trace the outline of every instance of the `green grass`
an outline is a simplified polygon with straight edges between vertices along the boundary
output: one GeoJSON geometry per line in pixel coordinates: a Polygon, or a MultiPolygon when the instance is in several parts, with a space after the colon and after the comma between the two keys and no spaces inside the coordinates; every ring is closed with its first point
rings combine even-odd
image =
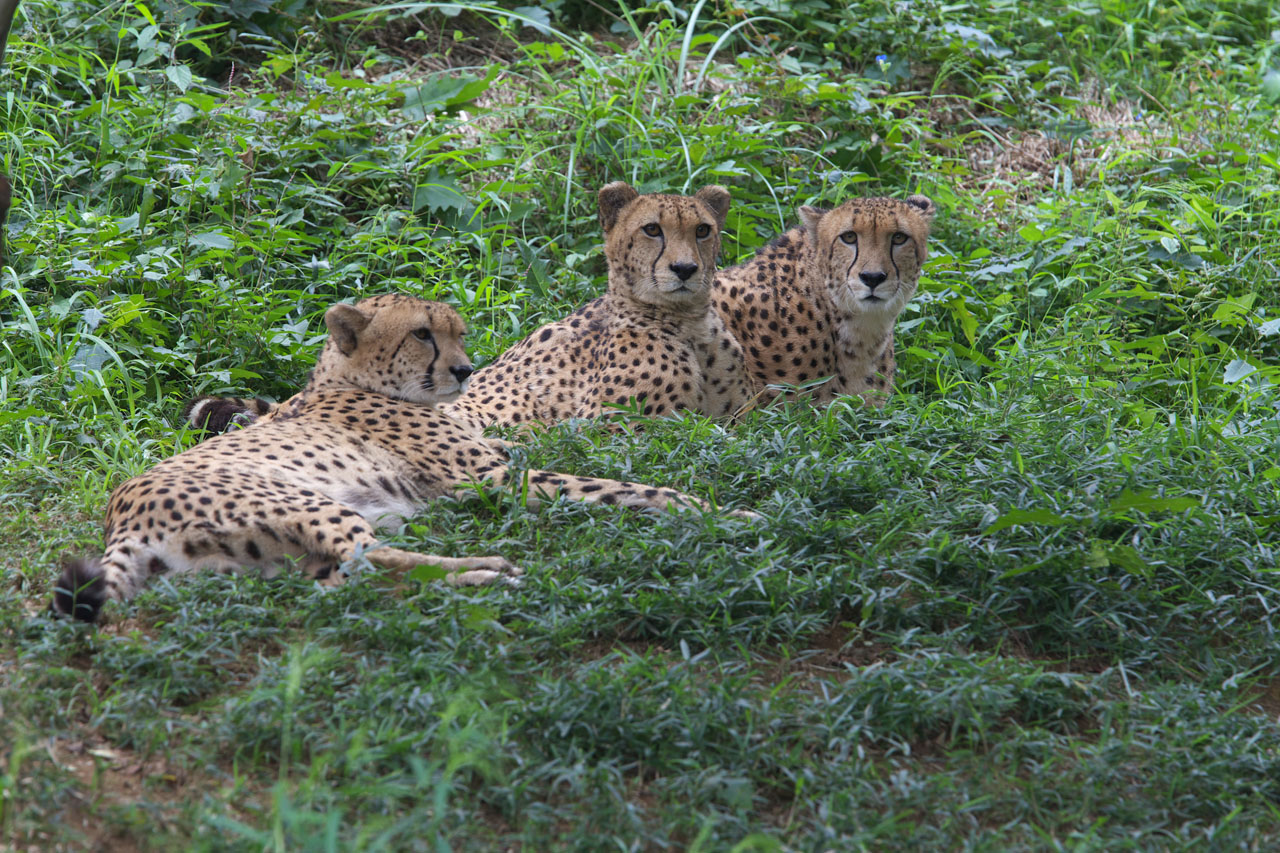
{"type": "Polygon", "coordinates": [[[495,6],[387,8],[305,3],[104,7],[73,0],[26,0],[0,71],[0,167],[15,185],[0,303],[0,843],[45,849],[428,850],[1271,849],[1280,837],[1280,285],[1280,15],[1270,3],[827,4],[780,0],[634,8],[556,0],[510,15],[495,6]],[[733,191],[724,262],[740,260],[792,222],[797,205],[872,193],[926,192],[941,206],[921,291],[898,323],[899,391],[886,409],[772,407],[729,429],[689,416],[617,436],[590,425],[562,426],[529,440],[518,455],[527,465],[673,485],[760,511],[763,520],[648,515],[560,503],[530,515],[512,501],[428,507],[399,537],[434,553],[504,553],[528,570],[520,588],[399,587],[370,569],[344,588],[322,590],[296,577],[194,577],[160,581],[91,630],[44,616],[62,555],[100,548],[99,521],[112,487],[195,440],[177,429],[181,402],[194,393],[289,393],[306,379],[329,302],[397,289],[451,302],[467,316],[480,362],[602,289],[594,190],[618,178],[657,192],[723,183],[733,191]]]}

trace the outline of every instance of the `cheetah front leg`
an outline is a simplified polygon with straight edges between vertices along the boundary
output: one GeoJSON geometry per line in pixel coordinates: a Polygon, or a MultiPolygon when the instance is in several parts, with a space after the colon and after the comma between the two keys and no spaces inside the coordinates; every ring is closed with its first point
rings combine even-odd
{"type": "MultiPolygon", "coordinates": [[[[456,586],[476,586],[489,584],[504,578],[513,579],[523,574],[523,570],[500,556],[451,558],[405,550],[388,546],[380,546],[375,543],[374,547],[363,555],[374,565],[400,573],[406,573],[422,565],[430,565],[444,570],[446,583],[456,586]]],[[[341,575],[333,571],[329,576],[330,583],[341,583],[341,575]]],[[[356,556],[354,548],[350,557],[356,556]]]]}
{"type": "MultiPolygon", "coordinates": [[[[694,508],[710,512],[714,507],[700,498],[672,489],[601,478],[582,477],[543,470],[528,470],[523,473],[524,480],[519,486],[527,496],[527,504],[536,509],[542,499],[552,499],[559,493],[571,499],[595,503],[665,511],[684,508],[694,508]]],[[[759,518],[756,513],[736,509],[728,514],[736,517],[759,518]]],[[[511,481],[509,472],[504,471],[497,485],[505,485],[511,481]]]]}
{"type": "Polygon", "coordinates": [[[406,573],[421,565],[429,565],[445,570],[445,582],[455,586],[484,585],[501,579],[518,577],[524,571],[498,555],[455,558],[410,551],[381,544],[367,521],[357,514],[335,502],[331,508],[307,506],[307,516],[314,517],[336,509],[338,514],[327,517],[328,530],[318,529],[307,522],[296,526],[293,531],[301,540],[309,555],[304,567],[313,577],[330,584],[341,584],[345,578],[341,573],[333,571],[335,563],[349,561],[362,553],[371,564],[400,573],[406,573]]]}

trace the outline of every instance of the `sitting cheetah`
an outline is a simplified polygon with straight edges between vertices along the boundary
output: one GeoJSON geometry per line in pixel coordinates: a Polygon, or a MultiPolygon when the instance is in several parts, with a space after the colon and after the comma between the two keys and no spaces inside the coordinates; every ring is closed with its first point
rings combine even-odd
{"type": "Polygon", "coordinates": [[[741,350],[709,303],[710,289],[730,198],[725,188],[708,185],[691,197],[655,194],[641,195],[625,183],[615,181],[598,193],[599,219],[604,232],[608,277],[607,292],[562,320],[540,328],[476,374],[469,392],[450,407],[452,412],[478,425],[538,422],[545,424],[602,414],[605,404],[625,404],[632,398],[643,399],[643,414],[657,417],[683,408],[718,417],[734,415],[752,397],[743,366],[741,350]]]}
{"type": "MultiPolygon", "coordinates": [[[[741,349],[711,306],[710,287],[730,198],[725,188],[708,185],[691,197],[640,193],[623,182],[614,182],[599,190],[598,203],[609,273],[607,292],[562,320],[541,327],[473,376],[469,392],[443,410],[480,428],[495,424],[551,423],[601,415],[609,404],[626,405],[632,397],[643,401],[643,414],[656,417],[686,408],[714,417],[733,416],[754,397],[743,363],[741,349]]],[[[270,411],[270,405],[260,399],[206,397],[193,401],[185,414],[192,426],[217,433],[234,424],[248,422],[270,411]]]]}
{"type": "Polygon", "coordinates": [[[813,402],[826,403],[838,395],[859,394],[865,402],[882,407],[892,386],[894,371],[893,324],[916,289],[921,268],[927,254],[927,239],[936,208],[931,200],[920,194],[906,199],[874,198],[851,200],[829,211],[807,206],[799,208],[802,225],[780,236],[749,261],[718,273],[712,289],[716,309],[744,349],[748,372],[759,385],[801,386],[831,377],[808,392],[813,402]]]}
{"type": "MultiPolygon", "coordinates": [[[[331,307],[324,317],[330,334],[306,389],[286,402],[259,425],[213,437],[117,487],[107,506],[105,555],[99,559],[68,564],[54,598],[54,609],[93,622],[105,600],[130,598],[155,573],[250,567],[273,569],[293,557],[306,557],[303,567],[317,579],[340,582],[337,565],[365,551],[372,563],[402,571],[424,563],[443,567],[454,584],[481,584],[521,571],[499,556],[449,558],[380,546],[373,528],[397,524],[431,499],[458,494],[481,482],[501,487],[513,482],[503,446],[433,406],[460,394],[473,371],[462,344],[463,321],[451,307],[406,296],[386,295],[331,307]]],[[[560,492],[576,500],[660,509],[681,506],[707,507],[703,500],[668,489],[533,470],[525,474],[532,501],[560,492]]]]}

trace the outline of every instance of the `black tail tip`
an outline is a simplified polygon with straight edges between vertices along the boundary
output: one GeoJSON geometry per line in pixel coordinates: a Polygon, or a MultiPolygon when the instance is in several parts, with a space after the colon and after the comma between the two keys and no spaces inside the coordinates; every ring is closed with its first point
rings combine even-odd
{"type": "Polygon", "coordinates": [[[95,622],[101,609],[107,598],[105,580],[97,560],[74,559],[65,563],[59,584],[55,589],[52,606],[53,612],[91,623],[95,622]]]}
{"type": "Polygon", "coordinates": [[[253,406],[235,398],[224,398],[212,396],[201,396],[189,401],[184,408],[182,416],[192,428],[201,429],[211,434],[220,434],[228,431],[233,424],[239,425],[244,421],[251,421],[259,412],[255,412],[253,406]]]}
{"type": "Polygon", "coordinates": [[[217,431],[209,422],[213,409],[220,398],[206,395],[192,398],[184,405],[181,415],[182,419],[192,428],[213,431],[217,431]]]}

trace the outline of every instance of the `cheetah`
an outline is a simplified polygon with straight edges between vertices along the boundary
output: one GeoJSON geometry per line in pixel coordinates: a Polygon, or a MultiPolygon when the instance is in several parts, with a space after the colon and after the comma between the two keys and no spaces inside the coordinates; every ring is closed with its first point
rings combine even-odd
{"type": "MultiPolygon", "coordinates": [[[[609,406],[639,401],[644,415],[657,417],[686,408],[716,418],[730,417],[746,406],[757,391],[748,380],[741,348],[711,305],[710,288],[731,196],[722,186],[706,186],[692,196],[641,194],[624,182],[613,182],[598,191],[598,210],[608,266],[608,291],[563,319],[539,328],[474,375],[468,393],[442,409],[473,426],[547,424],[602,415],[609,406]]],[[[204,397],[188,403],[187,420],[194,427],[216,433],[271,413],[271,405],[260,399],[204,397]]]]}
{"type": "Polygon", "coordinates": [[[891,389],[895,370],[893,327],[897,317],[914,293],[927,252],[927,238],[937,209],[928,197],[916,194],[905,199],[867,198],[848,201],[830,211],[808,206],[799,207],[801,225],[778,237],[749,261],[720,271],[714,280],[712,296],[717,312],[744,349],[747,368],[754,382],[766,387],[770,399],[783,392],[778,386],[810,386],[803,392],[813,403],[828,403],[839,395],[858,395],[865,403],[882,407],[891,389]]]}
{"type": "Polygon", "coordinates": [[[254,426],[213,437],[119,485],[107,503],[104,556],[68,563],[54,597],[54,610],[94,622],[106,600],[127,600],[154,574],[249,567],[272,571],[298,557],[304,570],[320,582],[341,583],[338,565],[363,553],[376,565],[402,572],[424,563],[443,568],[452,584],[483,584],[522,572],[501,556],[450,558],[382,546],[373,530],[399,524],[431,499],[474,492],[475,484],[521,487],[533,505],[558,493],[572,499],[642,508],[708,507],[701,499],[669,489],[535,470],[514,475],[502,444],[436,407],[462,394],[473,371],[463,346],[464,322],[452,307],[401,295],[384,295],[328,308],[325,319],[329,334],[307,387],[254,426]]]}

